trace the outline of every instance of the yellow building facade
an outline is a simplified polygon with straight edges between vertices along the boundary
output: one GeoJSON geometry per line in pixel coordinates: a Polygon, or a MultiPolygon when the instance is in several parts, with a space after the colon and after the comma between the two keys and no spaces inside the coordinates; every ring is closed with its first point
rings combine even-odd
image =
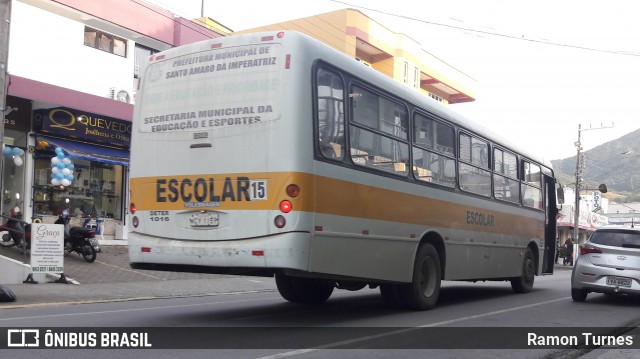
{"type": "Polygon", "coordinates": [[[476,81],[471,77],[424,50],[423,45],[403,34],[393,32],[357,10],[351,9],[341,10],[237,32],[242,33],[261,31],[294,30],[305,33],[331,46],[361,62],[425,94],[446,104],[451,104],[475,101],[476,97],[475,92],[476,81]]]}

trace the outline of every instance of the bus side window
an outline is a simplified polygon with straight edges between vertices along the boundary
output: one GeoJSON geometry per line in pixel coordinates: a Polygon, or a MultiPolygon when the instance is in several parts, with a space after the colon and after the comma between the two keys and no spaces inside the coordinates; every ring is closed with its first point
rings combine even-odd
{"type": "Polygon", "coordinates": [[[523,204],[528,207],[539,209],[543,209],[541,179],[542,179],[540,166],[523,160],[524,178],[522,188],[522,192],[523,204]]]}
{"type": "Polygon", "coordinates": [[[341,78],[336,74],[320,67],[317,74],[317,122],[318,144],[321,154],[326,158],[340,160],[344,157],[345,140],[344,135],[344,86],[341,78]]]}

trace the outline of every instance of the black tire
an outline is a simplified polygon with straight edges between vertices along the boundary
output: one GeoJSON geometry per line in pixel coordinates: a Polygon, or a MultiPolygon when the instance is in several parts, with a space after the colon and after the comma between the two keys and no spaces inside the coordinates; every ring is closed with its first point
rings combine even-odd
{"type": "Polygon", "coordinates": [[[16,245],[16,244],[11,235],[9,232],[4,232],[3,234],[2,232],[2,237],[0,241],[0,246],[5,247],[12,247],[16,245]]]}
{"type": "Polygon", "coordinates": [[[583,302],[585,301],[588,294],[589,293],[585,290],[578,289],[572,288],[571,291],[571,296],[573,301],[578,302],[583,302]]]}
{"type": "Polygon", "coordinates": [[[285,300],[296,303],[317,304],[324,303],[331,295],[334,289],[334,283],[329,281],[307,278],[293,277],[278,272],[275,277],[277,287],[280,294],[285,300]]]}
{"type": "Polygon", "coordinates": [[[527,248],[524,256],[522,272],[520,276],[510,278],[512,288],[515,293],[528,293],[532,291],[535,279],[535,275],[536,271],[534,255],[531,249],[527,248]]]}
{"type": "Polygon", "coordinates": [[[395,308],[399,308],[403,306],[398,292],[398,285],[392,284],[383,284],[379,286],[382,298],[385,304],[391,307],[395,308]]]}
{"type": "Polygon", "coordinates": [[[89,244],[85,244],[83,248],[82,249],[82,255],[85,260],[89,263],[95,262],[97,255],[95,248],[89,244]]]}
{"type": "Polygon", "coordinates": [[[398,295],[401,303],[408,308],[416,310],[428,310],[432,309],[436,306],[440,292],[441,280],[441,271],[440,260],[437,250],[430,244],[426,243],[419,247],[414,263],[413,275],[413,279],[411,283],[398,285],[398,295]]]}

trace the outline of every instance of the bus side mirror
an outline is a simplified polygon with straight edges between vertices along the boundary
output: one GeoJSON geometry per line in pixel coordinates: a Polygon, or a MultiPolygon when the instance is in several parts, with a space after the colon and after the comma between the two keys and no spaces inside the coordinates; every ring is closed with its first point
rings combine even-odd
{"type": "Polygon", "coordinates": [[[558,187],[557,190],[557,202],[562,205],[565,201],[564,196],[564,192],[562,187],[558,187]]]}

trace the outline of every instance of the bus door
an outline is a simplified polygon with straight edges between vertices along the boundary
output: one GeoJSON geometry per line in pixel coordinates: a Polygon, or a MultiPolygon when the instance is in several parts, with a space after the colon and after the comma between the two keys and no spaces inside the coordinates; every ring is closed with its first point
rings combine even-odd
{"type": "Polygon", "coordinates": [[[545,213],[546,217],[545,224],[545,248],[543,262],[542,274],[552,274],[554,269],[557,233],[557,216],[558,212],[556,190],[556,182],[554,178],[543,174],[545,200],[544,202],[546,207],[545,213]]]}

